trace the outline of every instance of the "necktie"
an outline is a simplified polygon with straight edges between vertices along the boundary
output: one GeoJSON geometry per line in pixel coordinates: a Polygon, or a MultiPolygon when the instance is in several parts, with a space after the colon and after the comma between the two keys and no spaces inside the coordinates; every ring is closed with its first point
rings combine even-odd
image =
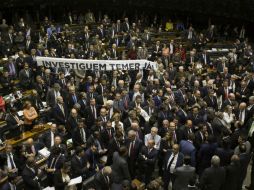
{"type": "Polygon", "coordinates": [[[95,106],[92,106],[92,108],[93,114],[95,119],[97,119],[97,116],[95,106]]]}
{"type": "Polygon", "coordinates": [[[173,158],[169,161],[167,166],[167,170],[170,170],[170,168],[175,158],[175,155],[173,155],[173,158]]]}
{"type": "Polygon", "coordinates": [[[129,108],[128,107],[128,102],[126,97],[125,96],[124,106],[125,104],[125,109],[129,108]]]}
{"type": "Polygon", "coordinates": [[[112,130],[108,129],[108,133],[110,140],[112,136],[111,131],[112,130]]]}
{"type": "Polygon", "coordinates": [[[132,141],[130,145],[129,152],[129,156],[131,159],[134,155],[134,149],[135,141],[132,141]]]}
{"type": "Polygon", "coordinates": [[[80,130],[81,137],[84,142],[84,134],[82,128],[80,130]]]}
{"type": "Polygon", "coordinates": [[[62,105],[60,105],[60,108],[64,116],[65,116],[65,114],[64,109],[62,105]]]}
{"type": "Polygon", "coordinates": [[[10,153],[8,154],[11,166],[11,170],[12,169],[16,168],[14,162],[10,153]]]}
{"type": "Polygon", "coordinates": [[[77,103],[77,99],[75,95],[73,95],[73,99],[74,103],[77,103]]]}

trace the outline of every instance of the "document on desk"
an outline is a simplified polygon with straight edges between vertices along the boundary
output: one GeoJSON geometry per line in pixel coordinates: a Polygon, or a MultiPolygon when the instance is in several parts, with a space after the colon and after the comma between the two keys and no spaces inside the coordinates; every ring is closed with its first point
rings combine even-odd
{"type": "Polygon", "coordinates": [[[43,189],[44,190],[55,190],[55,187],[49,187],[49,186],[43,189]]]}
{"type": "Polygon", "coordinates": [[[82,178],[80,175],[79,177],[71,179],[69,183],[68,182],[68,186],[70,186],[78,184],[82,182],[82,178]]]}
{"type": "Polygon", "coordinates": [[[46,147],[38,151],[40,155],[41,155],[46,158],[48,158],[50,155],[50,151],[48,151],[48,149],[46,147]]]}

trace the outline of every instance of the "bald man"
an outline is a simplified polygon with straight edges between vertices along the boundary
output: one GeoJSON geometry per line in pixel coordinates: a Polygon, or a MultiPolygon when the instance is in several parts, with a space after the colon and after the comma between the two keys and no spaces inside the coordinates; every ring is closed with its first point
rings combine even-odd
{"type": "Polygon", "coordinates": [[[126,141],[126,146],[128,150],[128,164],[130,173],[133,179],[134,176],[135,178],[137,163],[137,159],[142,147],[142,142],[138,137],[137,139],[136,131],[135,131],[132,129],[128,131],[128,139],[126,141]]]}
{"type": "Polygon", "coordinates": [[[151,131],[149,134],[145,135],[145,137],[144,141],[146,146],[148,146],[148,141],[150,140],[154,140],[155,143],[154,148],[158,150],[159,150],[160,146],[161,136],[158,135],[158,129],[157,127],[153,127],[152,126],[151,131]]]}
{"type": "Polygon", "coordinates": [[[53,113],[53,118],[55,119],[55,123],[58,125],[65,125],[68,117],[68,113],[66,105],[64,103],[63,97],[61,96],[59,96],[55,99],[57,100],[57,104],[54,106],[52,111],[53,113]]]}
{"type": "Polygon", "coordinates": [[[222,167],[220,167],[220,158],[217,156],[213,156],[211,160],[211,167],[205,169],[201,177],[200,182],[201,189],[208,190],[222,190],[223,188],[223,184],[225,183],[226,175],[225,169],[222,167]]]}
{"type": "Polygon", "coordinates": [[[179,146],[178,144],[174,144],[171,151],[170,149],[166,154],[163,167],[163,172],[164,190],[168,190],[169,183],[172,182],[172,184],[174,184],[174,180],[175,178],[174,173],[175,169],[183,165],[184,161],[184,155],[180,152],[179,151],[179,146]]]}
{"type": "Polygon", "coordinates": [[[67,101],[68,108],[69,110],[72,109],[75,104],[78,103],[79,99],[79,96],[76,92],[74,87],[72,86],[70,87],[69,88],[69,93],[68,93],[66,101],[67,101]]]}
{"type": "Polygon", "coordinates": [[[241,125],[244,125],[249,118],[249,115],[247,109],[247,104],[245,102],[241,102],[243,103],[240,103],[239,108],[239,110],[237,110],[236,117],[238,121],[239,121],[241,125]]]}

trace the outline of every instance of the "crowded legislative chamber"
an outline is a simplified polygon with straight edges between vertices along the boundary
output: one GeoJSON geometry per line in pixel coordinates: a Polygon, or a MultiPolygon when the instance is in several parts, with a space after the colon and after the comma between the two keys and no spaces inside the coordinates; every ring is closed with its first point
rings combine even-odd
{"type": "Polygon", "coordinates": [[[254,57],[253,53],[254,27],[254,0],[117,0],[1,0],[0,5],[0,190],[246,190],[254,190],[254,57]]]}

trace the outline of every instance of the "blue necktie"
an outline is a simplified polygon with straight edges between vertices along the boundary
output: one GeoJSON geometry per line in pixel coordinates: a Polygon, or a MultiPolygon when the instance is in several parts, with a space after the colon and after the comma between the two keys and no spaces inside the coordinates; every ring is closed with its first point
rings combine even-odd
{"type": "Polygon", "coordinates": [[[77,100],[75,95],[73,95],[73,99],[74,103],[77,103],[77,100]]]}

